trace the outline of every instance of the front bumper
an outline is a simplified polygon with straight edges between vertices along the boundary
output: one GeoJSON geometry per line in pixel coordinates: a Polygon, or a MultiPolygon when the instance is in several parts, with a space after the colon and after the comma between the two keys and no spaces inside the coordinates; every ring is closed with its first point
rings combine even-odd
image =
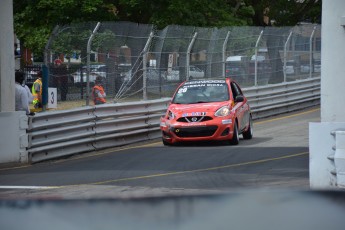
{"type": "Polygon", "coordinates": [[[223,118],[215,117],[212,121],[200,122],[195,122],[187,123],[172,121],[162,118],[161,119],[160,129],[162,130],[162,138],[167,142],[172,143],[181,142],[204,141],[213,141],[228,140],[232,138],[233,134],[233,119],[227,118],[223,118]]]}

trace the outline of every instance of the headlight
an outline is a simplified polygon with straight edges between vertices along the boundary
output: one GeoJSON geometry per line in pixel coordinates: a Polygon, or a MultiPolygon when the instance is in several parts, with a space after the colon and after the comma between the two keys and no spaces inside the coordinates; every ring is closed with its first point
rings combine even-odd
{"type": "Polygon", "coordinates": [[[167,114],[168,119],[171,120],[175,118],[175,115],[169,110],[167,114]]]}
{"type": "Polygon", "coordinates": [[[224,106],[222,107],[215,112],[215,116],[219,117],[228,116],[230,113],[230,108],[228,106],[224,106]]]}

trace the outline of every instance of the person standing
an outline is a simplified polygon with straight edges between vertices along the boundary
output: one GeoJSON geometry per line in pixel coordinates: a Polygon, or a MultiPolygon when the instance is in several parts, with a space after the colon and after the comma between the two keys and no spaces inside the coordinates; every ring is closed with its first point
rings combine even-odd
{"type": "Polygon", "coordinates": [[[95,105],[104,104],[106,103],[106,94],[103,87],[102,82],[102,77],[98,76],[95,81],[95,85],[92,90],[92,95],[93,101],[95,105]]]}
{"type": "Polygon", "coordinates": [[[35,109],[42,108],[42,73],[43,72],[39,71],[37,73],[37,78],[35,82],[34,82],[32,87],[33,103],[35,109]]]}
{"type": "Polygon", "coordinates": [[[30,109],[29,108],[29,102],[28,93],[26,89],[22,85],[25,78],[24,75],[24,73],[20,71],[16,71],[15,74],[15,110],[18,111],[25,111],[27,115],[34,115],[34,113],[31,113],[30,109]]]}

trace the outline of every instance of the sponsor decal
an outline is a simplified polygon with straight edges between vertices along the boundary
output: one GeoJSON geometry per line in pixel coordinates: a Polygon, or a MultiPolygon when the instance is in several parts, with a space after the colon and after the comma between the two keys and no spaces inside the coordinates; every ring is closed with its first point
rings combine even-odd
{"type": "Polygon", "coordinates": [[[207,86],[212,87],[222,87],[225,85],[223,84],[207,84],[207,86]]]}
{"type": "Polygon", "coordinates": [[[226,119],[228,120],[222,120],[222,124],[232,124],[232,120],[230,119],[226,119]]]}
{"type": "Polygon", "coordinates": [[[213,84],[222,83],[226,83],[226,81],[224,80],[201,80],[199,81],[195,81],[187,82],[183,85],[187,86],[185,85],[190,85],[205,84],[213,84]]]}
{"type": "Polygon", "coordinates": [[[206,126],[206,123],[202,122],[204,123],[196,122],[192,122],[188,123],[182,124],[180,125],[184,127],[197,126],[206,126]]]}
{"type": "Polygon", "coordinates": [[[179,94],[187,92],[188,88],[194,88],[207,87],[205,86],[210,87],[223,87],[226,85],[222,83],[209,83],[207,84],[198,84],[188,85],[184,85],[182,89],[181,87],[178,91],[179,94]]]}
{"type": "Polygon", "coordinates": [[[183,112],[182,117],[185,117],[194,116],[192,117],[197,116],[206,116],[206,112],[193,112],[189,113],[184,113],[183,112]]]}

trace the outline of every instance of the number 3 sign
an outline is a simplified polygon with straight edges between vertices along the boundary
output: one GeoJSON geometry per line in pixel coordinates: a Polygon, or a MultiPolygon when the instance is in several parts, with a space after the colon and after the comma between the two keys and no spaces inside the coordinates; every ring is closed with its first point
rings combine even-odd
{"type": "Polygon", "coordinates": [[[57,89],[55,88],[48,88],[48,101],[47,108],[51,109],[56,108],[57,108],[57,89]]]}

